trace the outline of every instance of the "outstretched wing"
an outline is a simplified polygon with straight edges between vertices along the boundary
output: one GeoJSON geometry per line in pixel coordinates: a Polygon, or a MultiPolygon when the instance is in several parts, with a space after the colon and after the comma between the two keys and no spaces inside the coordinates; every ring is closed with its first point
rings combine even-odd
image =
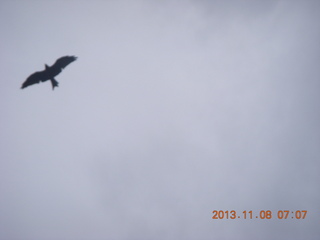
{"type": "Polygon", "coordinates": [[[31,85],[39,83],[41,80],[42,82],[48,80],[47,73],[45,69],[44,71],[36,72],[30,75],[23,84],[22,83],[21,89],[25,88],[31,85]]]}
{"type": "Polygon", "coordinates": [[[64,68],[72,62],[76,60],[78,58],[74,56],[65,56],[63,57],[62,57],[56,60],[56,61],[51,67],[51,68],[58,69],[60,70],[64,68]]]}
{"type": "Polygon", "coordinates": [[[61,72],[63,68],[64,68],[72,62],[76,60],[78,58],[74,56],[65,56],[56,60],[56,62],[50,67],[49,68],[46,64],[46,68],[45,70],[40,72],[36,72],[29,76],[26,81],[22,84],[22,89],[33,84],[39,83],[41,81],[46,81],[50,79],[52,82],[53,80],[52,79],[61,72]]]}

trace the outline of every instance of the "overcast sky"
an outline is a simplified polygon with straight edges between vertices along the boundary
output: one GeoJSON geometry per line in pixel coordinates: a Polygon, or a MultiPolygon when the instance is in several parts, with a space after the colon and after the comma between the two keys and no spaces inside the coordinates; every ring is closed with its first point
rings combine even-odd
{"type": "Polygon", "coordinates": [[[186,240],[319,239],[320,207],[320,93],[320,2],[304,0],[236,1],[209,0],[167,1],[4,1],[0,1],[1,56],[0,120],[0,239],[13,240],[165,240],[182,239],[186,240]],[[79,59],[72,63],[57,77],[60,86],[53,91],[50,82],[39,83],[21,90],[20,86],[31,73],[44,69],[44,64],[52,65],[58,57],[74,54],[79,59]],[[237,211],[238,219],[212,219],[214,210],[237,211]],[[305,220],[292,219],[296,210],[308,210],[305,220]],[[260,212],[272,210],[272,219],[256,219],[260,212]],[[278,220],[277,210],[290,210],[288,219],[278,220]],[[244,210],[253,212],[253,219],[242,219],[244,210]]]}

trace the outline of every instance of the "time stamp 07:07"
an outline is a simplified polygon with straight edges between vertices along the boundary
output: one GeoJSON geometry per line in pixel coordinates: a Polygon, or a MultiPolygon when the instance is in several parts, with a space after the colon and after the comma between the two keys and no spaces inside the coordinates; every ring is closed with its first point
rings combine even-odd
{"type": "Polygon", "coordinates": [[[294,211],[284,210],[273,211],[269,210],[262,210],[254,213],[252,210],[248,211],[238,212],[234,210],[229,211],[229,210],[225,211],[221,210],[216,210],[212,211],[213,214],[212,219],[271,219],[275,218],[280,219],[305,219],[307,215],[307,210],[298,210],[294,211]]]}

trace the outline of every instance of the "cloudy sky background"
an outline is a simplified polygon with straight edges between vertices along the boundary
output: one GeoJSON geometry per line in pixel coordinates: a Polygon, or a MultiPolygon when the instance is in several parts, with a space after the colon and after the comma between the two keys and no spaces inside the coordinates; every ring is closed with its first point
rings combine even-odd
{"type": "Polygon", "coordinates": [[[0,93],[1,122],[0,129],[0,239],[22,240],[91,239],[141,240],[158,239],[318,239],[320,216],[320,127],[320,78],[320,28],[320,1],[72,1],[0,1],[1,52],[0,59],[2,75],[0,93]],[[31,73],[44,69],[44,64],[52,65],[58,57],[74,54],[80,58],[71,64],[56,78],[60,84],[53,92],[49,82],[34,85],[23,90],[19,89],[22,83],[31,73]],[[211,220],[213,210],[253,211],[255,216],[262,210],[272,210],[274,214],[271,220],[229,219],[211,220]],[[278,220],[275,213],[279,210],[309,210],[305,220],[292,219],[278,220]]]}

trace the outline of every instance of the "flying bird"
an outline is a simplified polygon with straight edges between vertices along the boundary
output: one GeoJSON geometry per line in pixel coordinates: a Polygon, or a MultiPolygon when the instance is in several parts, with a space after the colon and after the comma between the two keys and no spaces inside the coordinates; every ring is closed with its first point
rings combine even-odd
{"type": "Polygon", "coordinates": [[[52,89],[54,90],[54,87],[58,87],[58,83],[55,79],[54,77],[58,75],[66,66],[77,59],[77,57],[73,56],[65,56],[56,60],[56,62],[51,66],[50,67],[45,64],[45,70],[37,72],[34,73],[29,76],[23,84],[22,83],[21,89],[23,89],[29,86],[41,82],[39,81],[44,82],[48,80],[50,80],[52,85],[52,89]]]}

